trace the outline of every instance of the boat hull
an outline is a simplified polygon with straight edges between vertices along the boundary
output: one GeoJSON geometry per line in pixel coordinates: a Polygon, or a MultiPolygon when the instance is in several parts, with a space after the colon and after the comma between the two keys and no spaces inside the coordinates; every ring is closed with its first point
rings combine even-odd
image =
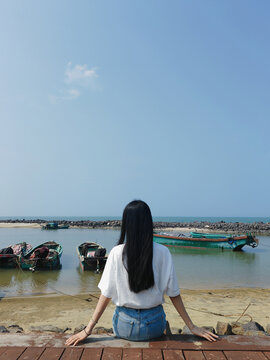
{"type": "Polygon", "coordinates": [[[14,268],[18,267],[19,261],[19,257],[17,255],[11,254],[0,254],[0,268],[14,268]]]}
{"type": "Polygon", "coordinates": [[[93,271],[98,270],[96,269],[102,270],[104,269],[106,262],[107,259],[95,257],[90,259],[88,258],[83,261],[80,262],[81,269],[84,271],[86,270],[93,271]]]}
{"type": "Polygon", "coordinates": [[[214,238],[216,239],[196,238],[185,237],[183,236],[177,237],[166,235],[162,235],[154,234],[154,241],[163,245],[168,246],[188,248],[218,249],[225,250],[231,250],[238,251],[242,249],[245,245],[249,245],[253,247],[258,246],[258,240],[251,236],[246,235],[234,237],[231,237],[227,239],[221,238],[222,239],[214,238]]]}

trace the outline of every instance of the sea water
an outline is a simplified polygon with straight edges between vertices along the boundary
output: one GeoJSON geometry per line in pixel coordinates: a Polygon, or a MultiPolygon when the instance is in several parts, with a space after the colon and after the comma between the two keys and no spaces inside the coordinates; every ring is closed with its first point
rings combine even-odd
{"type": "MultiPolygon", "coordinates": [[[[67,294],[90,293],[98,292],[98,285],[101,275],[90,271],[81,272],[79,261],[76,251],[76,247],[83,242],[97,242],[106,248],[108,253],[116,244],[119,237],[119,230],[90,229],[44,230],[37,228],[0,228],[0,248],[24,241],[30,243],[33,247],[47,241],[55,241],[62,245],[63,249],[61,260],[62,267],[60,270],[31,272],[18,269],[0,269],[0,297],[50,294],[67,294]]],[[[260,245],[256,248],[244,246],[244,251],[234,252],[229,250],[223,251],[216,249],[192,249],[170,248],[178,279],[180,288],[185,289],[204,289],[250,287],[270,288],[270,236],[259,236],[260,245]]]]}

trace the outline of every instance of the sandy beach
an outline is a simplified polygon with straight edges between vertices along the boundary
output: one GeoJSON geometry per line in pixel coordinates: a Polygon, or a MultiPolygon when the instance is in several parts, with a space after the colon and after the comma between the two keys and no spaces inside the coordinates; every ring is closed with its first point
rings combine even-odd
{"type": "Polygon", "coordinates": [[[0,228],[41,228],[41,224],[35,223],[7,223],[3,222],[1,223],[0,224],[0,228]]]}
{"type": "MultiPolygon", "coordinates": [[[[0,302],[0,308],[1,318],[0,325],[8,326],[14,324],[18,324],[23,328],[25,332],[28,332],[31,326],[50,325],[56,326],[64,329],[71,328],[69,332],[73,332],[76,327],[82,324],[86,324],[91,317],[97,302],[99,294],[82,294],[75,297],[69,296],[55,296],[55,295],[39,297],[9,298],[2,298],[0,302]],[[89,302],[84,300],[89,298],[89,302]]],[[[209,290],[182,290],[182,298],[190,316],[195,324],[199,326],[216,326],[217,321],[230,322],[237,320],[249,305],[244,317],[241,318],[241,322],[247,322],[251,319],[258,322],[265,327],[270,321],[270,289],[263,289],[237,288],[239,289],[209,290]]],[[[166,297],[164,307],[166,315],[171,327],[176,328],[183,328],[184,324],[182,320],[177,314],[170,302],[170,298],[166,297]]],[[[112,327],[112,317],[115,306],[110,304],[97,325],[108,328],[112,327]]]]}
{"type": "MultiPolygon", "coordinates": [[[[36,223],[10,223],[0,222],[0,228],[42,228],[42,225],[44,225],[47,223],[42,224],[36,223]]],[[[211,232],[210,230],[198,228],[173,228],[167,227],[169,228],[163,228],[159,230],[164,231],[169,231],[181,233],[187,233],[192,231],[203,232],[211,232]]],[[[79,228],[84,229],[82,228],[87,228],[89,227],[79,226],[70,226],[70,228],[78,229],[79,228]]],[[[111,229],[111,227],[107,226],[109,227],[102,227],[102,229],[111,229]]],[[[158,230],[160,229],[156,229],[154,230],[158,230]]]]}

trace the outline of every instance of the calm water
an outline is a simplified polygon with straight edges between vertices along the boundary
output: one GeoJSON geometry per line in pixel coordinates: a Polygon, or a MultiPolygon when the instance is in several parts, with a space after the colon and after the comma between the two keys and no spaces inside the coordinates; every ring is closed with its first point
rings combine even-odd
{"type": "MultiPolygon", "coordinates": [[[[104,246],[108,251],[116,244],[120,231],[112,230],[74,229],[51,231],[46,231],[38,229],[6,228],[0,228],[0,248],[16,243],[24,241],[35,246],[43,242],[53,240],[63,245],[63,254],[61,260],[62,266],[61,270],[44,272],[38,271],[34,273],[22,271],[18,269],[0,269],[0,296],[17,296],[31,294],[42,294],[60,292],[71,294],[94,292],[98,291],[97,285],[101,275],[90,272],[81,272],[75,246],[86,241],[95,241],[104,246]]],[[[170,249],[179,281],[180,288],[192,289],[197,288],[206,289],[240,287],[259,287],[270,288],[270,237],[259,237],[260,241],[258,248],[245,247],[243,252],[236,252],[215,250],[185,249],[170,249]]]]}

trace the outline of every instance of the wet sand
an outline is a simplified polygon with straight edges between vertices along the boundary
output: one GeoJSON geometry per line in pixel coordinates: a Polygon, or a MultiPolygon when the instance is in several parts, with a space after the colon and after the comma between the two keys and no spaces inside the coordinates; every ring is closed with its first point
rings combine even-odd
{"type": "MultiPolygon", "coordinates": [[[[8,326],[14,324],[18,324],[23,328],[25,332],[29,331],[30,326],[51,325],[59,327],[64,329],[68,327],[72,329],[66,333],[73,332],[74,328],[82,324],[86,324],[91,317],[98,300],[99,294],[80,294],[75,297],[58,295],[44,296],[40,297],[36,296],[20,298],[2,298],[0,301],[0,315],[1,313],[0,325],[8,326]],[[85,299],[90,299],[90,301],[85,301],[85,299]]],[[[239,289],[209,290],[181,290],[183,301],[191,318],[196,325],[201,326],[211,326],[216,327],[217,321],[229,322],[236,321],[241,315],[250,303],[245,316],[241,318],[241,322],[247,322],[251,319],[258,322],[265,327],[270,321],[270,289],[263,289],[237,288],[239,289]]],[[[164,307],[166,315],[171,327],[178,328],[183,328],[184,324],[169,300],[166,296],[164,307]]],[[[100,319],[98,326],[112,328],[112,317],[115,306],[111,302],[100,319]]]]}

